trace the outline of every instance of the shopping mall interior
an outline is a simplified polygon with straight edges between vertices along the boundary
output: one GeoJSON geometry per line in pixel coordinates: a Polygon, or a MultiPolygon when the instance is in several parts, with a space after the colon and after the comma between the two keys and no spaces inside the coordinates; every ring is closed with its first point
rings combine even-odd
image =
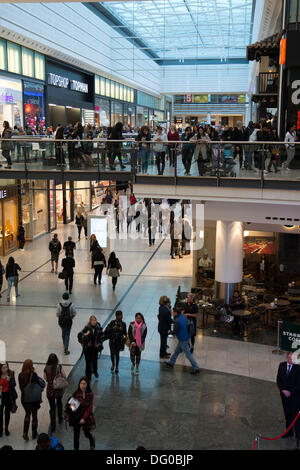
{"type": "Polygon", "coordinates": [[[58,450],[141,451],[196,452],[202,450],[300,450],[300,61],[297,47],[300,39],[300,0],[135,0],[91,2],[0,1],[0,287],[0,448],[7,450],[58,450]],[[62,326],[63,316],[69,316],[76,309],[70,324],[62,326]],[[115,313],[123,312],[124,329],[115,313]],[[53,248],[56,233],[62,246],[53,248]],[[63,246],[71,236],[75,247],[63,246]],[[93,315],[101,327],[93,325],[93,315]]]}

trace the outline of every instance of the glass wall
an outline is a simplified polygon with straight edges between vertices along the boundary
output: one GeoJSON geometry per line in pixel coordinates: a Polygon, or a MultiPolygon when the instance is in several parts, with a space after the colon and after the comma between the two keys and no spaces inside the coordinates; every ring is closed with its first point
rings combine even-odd
{"type": "Polygon", "coordinates": [[[56,220],[56,196],[55,185],[55,181],[50,181],[49,186],[49,204],[50,218],[49,216],[50,222],[50,231],[55,230],[57,225],[56,220]]]}
{"type": "Polygon", "coordinates": [[[91,210],[90,197],[90,182],[88,181],[74,181],[74,203],[75,215],[78,211],[82,213],[83,212],[88,212],[91,210]]]}
{"type": "Polygon", "coordinates": [[[44,55],[27,48],[3,39],[0,39],[0,69],[14,73],[19,75],[23,75],[45,81],[45,60],[44,55]]]}
{"type": "Polygon", "coordinates": [[[2,240],[2,254],[5,254],[17,248],[18,217],[18,201],[17,197],[13,197],[6,199],[2,200],[0,206],[2,214],[1,221],[0,232],[0,236],[2,240]]]}
{"type": "Polygon", "coordinates": [[[32,240],[35,237],[48,231],[48,216],[47,185],[47,181],[35,180],[24,184],[22,188],[22,218],[26,239],[32,240]]]}
{"type": "Polygon", "coordinates": [[[136,109],[137,109],[136,120],[136,125],[137,127],[141,127],[145,125],[149,126],[149,110],[150,109],[139,106],[137,106],[136,109]]]}
{"type": "Polygon", "coordinates": [[[111,125],[113,126],[118,122],[123,122],[123,105],[122,103],[114,102],[115,101],[111,102],[111,125]]]}
{"type": "Polygon", "coordinates": [[[134,103],[134,89],[132,88],[114,81],[103,77],[96,76],[95,77],[95,94],[96,94],[116,99],[120,99],[120,100],[129,102],[134,103]]]}
{"type": "Polygon", "coordinates": [[[124,126],[132,128],[136,126],[136,115],[135,117],[136,111],[136,107],[129,104],[124,104],[124,118],[123,120],[124,126]]]}
{"type": "Polygon", "coordinates": [[[106,126],[104,127],[110,126],[110,101],[105,99],[96,97],[95,100],[95,122],[97,127],[102,126],[100,127],[106,126]]]}
{"type": "Polygon", "coordinates": [[[22,85],[21,80],[17,80],[6,77],[0,77],[0,128],[2,129],[4,119],[8,121],[11,127],[18,126],[18,127],[23,125],[23,116],[22,89],[22,85]]]}

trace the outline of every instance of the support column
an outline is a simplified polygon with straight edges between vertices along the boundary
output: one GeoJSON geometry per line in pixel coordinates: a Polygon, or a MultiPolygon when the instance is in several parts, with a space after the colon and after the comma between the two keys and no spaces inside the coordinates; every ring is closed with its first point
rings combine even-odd
{"type": "Polygon", "coordinates": [[[217,221],[216,230],[216,250],[215,273],[215,293],[217,298],[225,300],[226,303],[228,303],[233,293],[234,289],[239,289],[242,280],[243,268],[243,223],[238,221],[231,222],[217,221]]]}

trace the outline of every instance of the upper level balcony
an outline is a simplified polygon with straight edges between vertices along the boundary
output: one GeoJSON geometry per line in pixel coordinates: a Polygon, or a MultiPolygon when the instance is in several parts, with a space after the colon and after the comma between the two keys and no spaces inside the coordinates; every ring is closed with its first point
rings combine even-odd
{"type": "Polygon", "coordinates": [[[279,89],[279,73],[277,72],[261,72],[257,78],[257,85],[256,90],[257,88],[256,94],[278,95],[279,89]]]}
{"type": "Polygon", "coordinates": [[[205,138],[197,141],[158,142],[148,141],[138,142],[132,139],[118,141],[106,140],[57,140],[46,138],[23,137],[1,141],[2,154],[1,158],[0,179],[54,180],[58,183],[69,181],[105,180],[131,182],[132,184],[155,185],[165,188],[166,193],[175,191],[180,186],[199,188],[215,188],[219,195],[227,188],[245,188],[243,192],[249,194],[252,189],[261,191],[265,189],[300,190],[300,142],[291,144],[288,148],[285,142],[262,141],[258,142],[209,141],[205,138]],[[9,154],[12,160],[11,169],[5,162],[9,154]],[[286,168],[287,157],[289,168],[286,168]]]}

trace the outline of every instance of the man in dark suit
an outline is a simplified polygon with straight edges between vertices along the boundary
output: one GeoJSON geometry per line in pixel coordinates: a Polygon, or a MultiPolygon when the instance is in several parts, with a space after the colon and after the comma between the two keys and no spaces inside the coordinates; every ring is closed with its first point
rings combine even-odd
{"type": "MultiPolygon", "coordinates": [[[[300,393],[299,387],[300,385],[300,369],[298,365],[293,363],[292,352],[287,353],[287,361],[280,363],[278,370],[277,377],[277,385],[280,391],[281,398],[286,421],[286,429],[288,428],[296,416],[296,406],[297,400],[299,404],[298,394],[300,393]]],[[[283,438],[294,436],[293,435],[294,432],[292,427],[289,432],[284,435],[283,438]]]]}

